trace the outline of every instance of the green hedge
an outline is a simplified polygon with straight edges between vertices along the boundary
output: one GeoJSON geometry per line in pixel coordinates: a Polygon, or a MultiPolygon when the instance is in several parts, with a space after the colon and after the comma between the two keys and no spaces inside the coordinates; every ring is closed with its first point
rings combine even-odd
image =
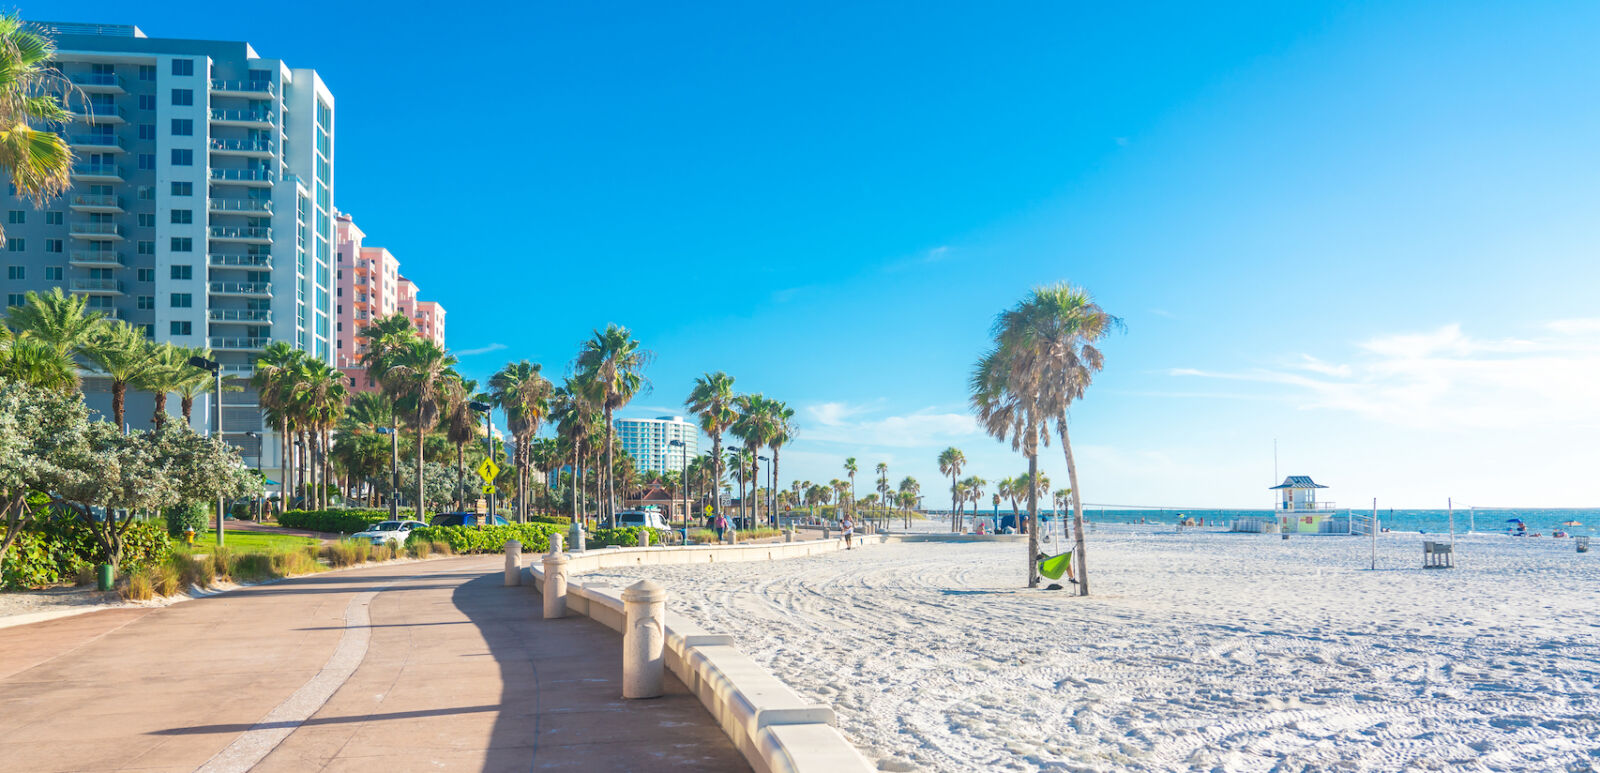
{"type": "MultiPolygon", "coordinates": [[[[587,535],[587,548],[602,548],[611,546],[634,547],[638,546],[638,536],[639,526],[628,528],[605,528],[595,529],[587,535]]],[[[657,529],[651,529],[651,545],[662,545],[665,530],[657,529]]]]}
{"type": "Polygon", "coordinates": [[[421,527],[413,530],[407,540],[441,541],[449,543],[456,553],[483,553],[503,551],[506,542],[514,538],[522,544],[524,552],[545,552],[549,550],[549,535],[553,533],[565,533],[566,529],[556,524],[531,523],[484,527],[468,526],[421,527]]]}
{"type": "MultiPolygon", "coordinates": [[[[79,521],[60,519],[46,522],[22,533],[6,554],[0,567],[0,587],[11,589],[37,587],[73,579],[83,569],[104,562],[103,549],[88,529],[79,521]]],[[[131,525],[123,536],[124,548],[119,570],[124,574],[153,567],[166,560],[172,554],[172,542],[160,524],[139,522],[131,525]]]]}
{"type": "Polygon", "coordinates": [[[166,521],[168,536],[174,538],[182,538],[186,530],[191,529],[198,534],[207,528],[212,505],[202,502],[197,502],[165,508],[162,512],[166,521]]]}
{"type": "Polygon", "coordinates": [[[330,509],[317,511],[293,510],[286,511],[278,520],[279,525],[285,527],[327,532],[337,532],[349,534],[365,530],[370,524],[389,519],[389,512],[385,510],[355,509],[330,509]]]}

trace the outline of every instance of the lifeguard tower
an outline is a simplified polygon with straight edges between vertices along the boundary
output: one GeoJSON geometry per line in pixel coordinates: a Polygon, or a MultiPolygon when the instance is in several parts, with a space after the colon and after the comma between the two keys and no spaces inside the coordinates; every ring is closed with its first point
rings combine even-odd
{"type": "Polygon", "coordinates": [[[1342,533],[1349,531],[1349,523],[1337,523],[1332,519],[1334,503],[1317,501],[1317,490],[1328,487],[1315,483],[1310,476],[1292,475],[1286,477],[1283,483],[1268,489],[1279,492],[1276,508],[1280,530],[1285,533],[1306,533],[1310,534],[1335,532],[1342,533]]]}

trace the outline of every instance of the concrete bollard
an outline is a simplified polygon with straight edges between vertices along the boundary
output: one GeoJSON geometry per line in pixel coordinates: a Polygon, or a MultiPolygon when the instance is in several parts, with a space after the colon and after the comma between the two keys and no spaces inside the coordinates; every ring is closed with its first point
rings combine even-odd
{"type": "Polygon", "coordinates": [[[651,535],[649,529],[645,527],[641,527],[638,532],[637,542],[639,547],[649,547],[651,543],[651,535]]]}
{"type": "Polygon", "coordinates": [[[585,552],[586,548],[585,544],[583,528],[581,522],[574,521],[569,530],[569,536],[568,540],[569,548],[572,552],[585,552]]]}
{"type": "Polygon", "coordinates": [[[626,618],[623,647],[623,697],[629,699],[652,698],[661,696],[664,692],[664,641],[666,590],[659,584],[650,580],[642,580],[625,589],[621,595],[624,602],[626,618]]]}
{"type": "Polygon", "coordinates": [[[504,586],[515,586],[520,585],[521,573],[521,543],[516,540],[508,540],[505,545],[504,586]]]}
{"type": "Polygon", "coordinates": [[[560,533],[552,533],[549,537],[549,550],[546,552],[554,554],[564,552],[563,537],[560,533]]]}
{"type": "Polygon", "coordinates": [[[563,553],[550,553],[545,556],[543,560],[545,578],[543,592],[544,619],[555,619],[565,617],[567,608],[568,564],[571,558],[563,553]]]}
{"type": "Polygon", "coordinates": [[[794,541],[795,535],[795,527],[790,524],[785,533],[785,541],[791,543],[794,541]]]}
{"type": "Polygon", "coordinates": [[[828,525],[824,524],[822,529],[823,531],[823,539],[826,540],[830,538],[831,530],[828,525]]]}

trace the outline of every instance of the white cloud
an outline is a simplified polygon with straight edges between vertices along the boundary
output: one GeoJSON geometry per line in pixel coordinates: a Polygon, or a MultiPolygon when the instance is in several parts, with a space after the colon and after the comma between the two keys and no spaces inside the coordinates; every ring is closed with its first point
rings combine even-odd
{"type": "Polygon", "coordinates": [[[1464,333],[1457,323],[1430,331],[1379,336],[1357,344],[1357,355],[1348,363],[1330,363],[1306,354],[1285,367],[1230,373],[1174,368],[1170,375],[1256,382],[1289,387],[1287,396],[1303,408],[1344,411],[1403,426],[1437,428],[1530,428],[1538,426],[1600,426],[1600,400],[1594,399],[1600,380],[1600,324],[1595,320],[1569,320],[1545,324],[1540,333],[1526,338],[1512,337],[1479,338],[1464,333]]]}
{"type": "Polygon", "coordinates": [[[870,418],[870,407],[836,402],[828,402],[806,406],[805,411],[810,420],[801,425],[800,437],[808,441],[857,444],[875,446],[904,447],[928,446],[974,436],[979,432],[976,423],[970,415],[929,408],[907,414],[870,418]]]}
{"type": "Polygon", "coordinates": [[[453,354],[459,357],[472,356],[485,354],[506,349],[508,345],[501,343],[493,343],[478,348],[454,351],[453,354]]]}

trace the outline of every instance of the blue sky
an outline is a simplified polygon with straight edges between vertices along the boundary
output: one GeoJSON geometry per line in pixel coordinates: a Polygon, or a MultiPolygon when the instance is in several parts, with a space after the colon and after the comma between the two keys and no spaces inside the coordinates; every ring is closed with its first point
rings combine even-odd
{"type": "MultiPolygon", "coordinates": [[[[846,455],[919,477],[931,504],[941,486],[933,457],[948,444],[963,448],[974,474],[993,480],[1026,468],[1022,459],[973,429],[963,387],[994,315],[1041,281],[1085,284],[1128,328],[1106,344],[1108,366],[1072,417],[1087,502],[1187,506],[1265,506],[1277,438],[1280,474],[1314,474],[1339,502],[1439,508],[1447,495],[1472,505],[1600,505],[1592,480],[1600,458],[1600,233],[1600,66],[1600,4],[1459,2],[1194,4],[964,3],[598,3],[465,6],[462,14],[316,2],[233,16],[225,4],[61,1],[20,9],[29,17],[139,24],[150,36],[248,39],[261,53],[320,71],[338,99],[337,204],[401,259],[403,271],[449,310],[448,338],[470,376],[485,377],[509,358],[531,358],[559,376],[590,328],[624,323],[656,353],[650,393],[626,413],[651,416],[679,406],[695,374],[724,368],[745,388],[787,400],[800,411],[801,437],[784,455],[783,478],[832,479],[846,455]]],[[[1044,469],[1064,485],[1064,463],[1052,447],[1044,469]]]]}

